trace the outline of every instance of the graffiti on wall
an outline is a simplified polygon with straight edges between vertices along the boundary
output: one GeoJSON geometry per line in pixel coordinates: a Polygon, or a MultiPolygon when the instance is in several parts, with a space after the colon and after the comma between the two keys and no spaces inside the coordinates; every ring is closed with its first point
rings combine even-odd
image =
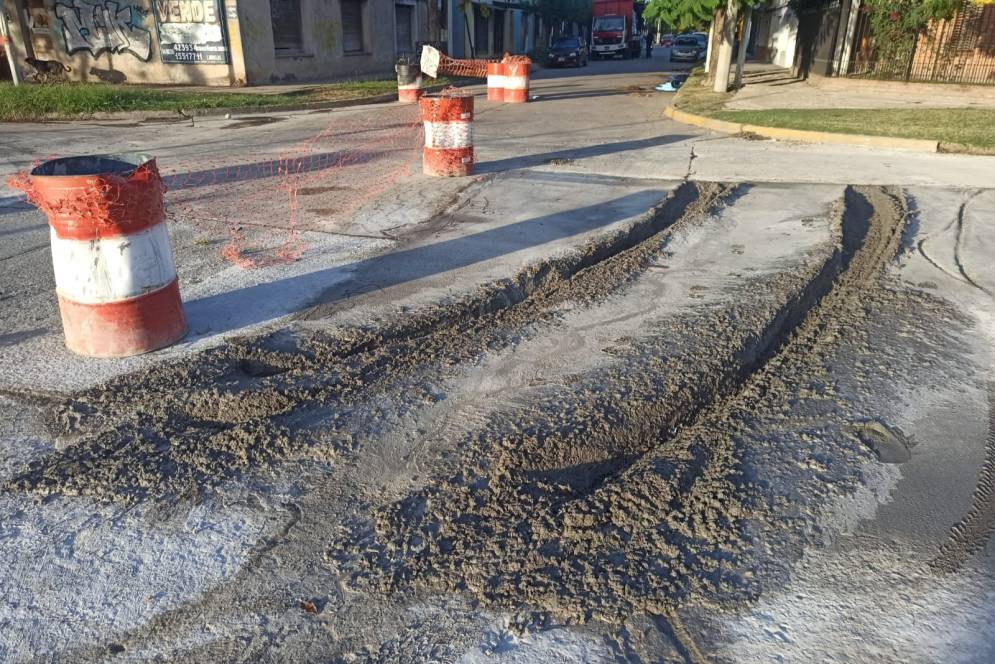
{"type": "Polygon", "coordinates": [[[56,3],[56,15],[62,22],[62,31],[69,54],[86,49],[94,58],[106,50],[112,53],[130,53],[143,61],[148,60],[151,52],[151,33],[142,27],[142,16],[136,7],[124,6],[112,0],[72,0],[72,4],[56,3]]]}

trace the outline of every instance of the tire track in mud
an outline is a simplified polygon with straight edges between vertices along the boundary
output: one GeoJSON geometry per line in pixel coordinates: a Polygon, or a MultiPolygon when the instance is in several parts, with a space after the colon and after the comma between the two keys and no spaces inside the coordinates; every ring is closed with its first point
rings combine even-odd
{"type": "Polygon", "coordinates": [[[487,427],[457,445],[458,455],[424,488],[377,511],[372,523],[356,522],[331,554],[356,586],[371,592],[421,591],[462,593],[496,606],[536,605],[566,622],[623,621],[635,611],[664,616],[689,598],[712,604],[736,603],[754,597],[758,587],[747,567],[751,545],[745,529],[748,518],[761,518],[749,496],[757,489],[741,474],[733,442],[736,422],[764,400],[791,400],[781,373],[802,370],[820,347],[833,341],[848,320],[844,314],[865,289],[875,287],[882,268],[898,251],[906,214],[901,198],[892,190],[868,187],[846,189],[839,249],[813,274],[801,275],[795,296],[773,311],[736,310],[730,317],[750,322],[756,332],[735,344],[707,326],[721,327],[713,312],[687,322],[713,351],[674,362],[688,373],[669,381],[664,376],[670,350],[647,343],[627,361],[573,383],[570,395],[542,399],[518,413],[496,413],[487,427]]]}
{"type": "Polygon", "coordinates": [[[368,415],[362,411],[378,396],[399,394],[400,408],[413,408],[439,399],[427,386],[440,372],[474,360],[487,351],[509,347],[540,324],[556,319],[558,307],[569,301],[585,306],[622,288],[647,268],[671,230],[703,221],[711,209],[735,195],[735,187],[713,184],[684,183],[641,219],[623,229],[599,237],[568,254],[528,266],[512,278],[485,285],[461,300],[434,306],[377,325],[296,334],[280,332],[261,338],[236,341],[175,364],[123,377],[53,404],[49,399],[33,401],[62,450],[31,462],[26,470],[3,485],[3,491],[80,495],[128,503],[148,498],[172,500],[218,484],[239,473],[280,460],[348,453],[357,443],[353,433],[368,415]]]}
{"type": "Polygon", "coordinates": [[[969,275],[962,258],[964,243],[965,225],[965,213],[970,202],[983,192],[976,190],[959,206],[956,218],[956,235],[954,251],[954,259],[959,272],[965,281],[975,288],[983,292],[991,297],[992,293],[976,281],[973,277],[969,275]]]}
{"type": "MultiPolygon", "coordinates": [[[[808,313],[802,320],[784,319],[780,338],[763,340],[759,331],[748,343],[757,348],[780,344],[780,351],[761,367],[727,387],[734,395],[722,401],[708,395],[716,386],[703,386],[704,395],[681,397],[690,400],[712,399],[713,407],[702,410],[697,420],[675,433],[663,418],[664,436],[655,424],[644,420],[643,387],[630,387],[618,394],[577,383],[577,389],[610,411],[598,426],[618,429],[597,439],[610,445],[599,450],[602,467],[582,469],[579,483],[557,475],[562,465],[556,453],[547,458],[556,462],[523,469],[532,476],[523,486],[536,489],[535,532],[565,526],[566,545],[576,542],[581,573],[608,569],[634,538],[640,550],[651,554],[634,561],[633,570],[644,577],[657,576],[672,556],[683,556],[687,566],[674,565],[672,578],[688,571],[707,577],[694,579],[695,589],[729,584],[735,597],[743,596],[740,578],[726,573],[726,564],[744,543],[736,524],[752,510],[736,493],[743,488],[728,431],[712,427],[711,414],[741,411],[768,393],[781,394],[776,371],[765,381],[758,378],[788,353],[797,358],[817,344],[794,341],[792,335],[814,334],[817,342],[841,324],[818,316],[847,278],[857,280],[859,262],[887,261],[887,249],[875,257],[863,254],[859,261],[852,254],[882,241],[875,229],[897,220],[884,218],[861,229],[860,218],[843,222],[842,247],[821,268],[794,276],[798,301],[786,307],[808,313]],[[560,510],[567,518],[552,521],[547,507],[558,501],[565,508],[584,502],[581,508],[560,510]],[[646,523],[646,533],[625,532],[635,520],[646,523]],[[607,523],[616,538],[607,542],[599,531],[607,523]],[[661,527],[669,531],[656,536],[651,531],[661,527]],[[816,319],[828,323],[820,331],[816,319]],[[624,439],[636,431],[636,441],[624,439]]],[[[213,383],[218,375],[237,374],[237,384],[251,390],[262,384],[281,394],[314,389],[311,405],[272,416],[283,426],[314,425],[306,420],[314,408],[361,408],[370,394],[394,393],[397,381],[418,373],[424,364],[468,361],[494,343],[499,350],[515,342],[508,337],[537,322],[554,321],[556,308],[565,302],[593,302],[618,290],[651,265],[667,229],[634,244],[630,253],[617,252],[583,272],[546,272],[540,285],[534,286],[538,268],[532,268],[512,282],[495,285],[474,297],[393,325],[293,338],[284,335],[238,344],[197,361],[112,384],[100,391],[113,416],[97,417],[100,403],[87,394],[50,412],[55,416],[76,413],[67,452],[82,448],[91,457],[104,451],[91,437],[116,428],[126,437],[121,421],[147,417],[184,418],[188,392],[213,383]],[[184,393],[174,397],[176,410],[134,410],[134,400],[168,396],[174,387],[184,393]],[[474,316],[453,314],[453,306],[467,306],[474,316]]],[[[88,467],[73,469],[50,462],[48,479],[35,486],[38,476],[23,476],[6,490],[65,491],[123,501],[163,495],[186,484],[167,479],[135,487],[137,470],[155,470],[156,464],[113,459],[109,465],[122,483],[115,492],[110,483],[87,490],[88,467]]],[[[655,610],[688,593],[664,593],[653,583],[638,585],[639,577],[607,573],[593,589],[607,597],[588,596],[594,608],[589,617],[616,617],[634,606],[655,610]]],[[[461,566],[419,569],[415,575],[393,577],[383,585],[384,549],[372,549],[362,584],[392,590],[415,587],[441,587],[484,598],[488,602],[517,601],[514,596],[466,585],[458,587],[432,577],[441,572],[459,581],[461,566]]],[[[518,575],[535,575],[540,586],[523,585],[520,599],[581,620],[588,617],[581,604],[559,598],[563,579],[550,579],[530,566],[535,558],[515,558],[516,550],[491,549],[486,555],[501,556],[519,566],[518,575]]],[[[202,626],[205,615],[229,609],[216,606],[228,591],[212,594],[157,618],[128,636],[127,641],[180,633],[180,626],[202,626]]],[[[684,207],[672,227],[695,224],[724,190],[717,190],[689,211],[684,207]]],[[[206,464],[203,481],[209,487],[241,470],[202,460],[211,450],[194,459],[206,464]]],[[[651,350],[630,354],[643,368],[634,378],[668,369],[651,350]]],[[[133,457],[152,456],[161,469],[164,460],[142,448],[142,441],[130,438],[127,453],[133,457]]],[[[717,323],[713,315],[687,321],[688,328],[708,338],[709,330],[698,326],[717,323]]],[[[542,434],[536,421],[525,421],[520,431],[534,439],[542,434]]],[[[700,358],[685,355],[672,360],[677,368],[695,367],[700,358]]],[[[575,551],[547,549],[549,567],[575,551]]],[[[851,284],[837,300],[852,300],[864,283],[851,284]]],[[[876,189],[863,192],[887,208],[887,195],[876,189]]],[[[501,479],[514,464],[493,463],[496,478],[501,479]]],[[[575,414],[564,410],[559,427],[571,428],[575,414]]],[[[285,549],[292,546],[272,537],[261,546],[285,549]]],[[[720,366],[727,356],[713,356],[703,373],[720,366]]],[[[351,426],[325,423],[334,436],[351,426]]],[[[458,563],[468,562],[463,551],[450,551],[458,563]]],[[[449,504],[430,505],[430,513],[450,508],[449,504]]],[[[507,459],[515,460],[513,441],[509,441],[507,459]]],[[[232,408],[214,410],[214,418],[232,412],[232,408]]],[[[768,322],[780,311],[762,311],[768,322]]],[[[440,540],[430,532],[427,547],[440,540]]],[[[227,586],[233,589],[241,585],[238,577],[227,586]]],[[[861,193],[848,192],[847,197],[861,199],[861,193]]],[[[294,439],[294,443],[306,447],[307,441],[294,439]]],[[[865,278],[875,279],[875,269],[865,278]]]]}
{"type": "Polygon", "coordinates": [[[954,573],[960,570],[969,559],[984,549],[995,530],[995,383],[989,383],[988,388],[989,418],[985,449],[985,459],[978,473],[977,484],[972,496],[971,505],[961,520],[951,527],[947,540],[939,549],[936,556],[928,562],[928,567],[935,572],[946,574],[954,573]]]}
{"type": "Polygon", "coordinates": [[[694,639],[684,626],[683,622],[676,611],[671,611],[665,616],[657,616],[654,621],[661,633],[667,636],[674,645],[678,652],[684,659],[686,664],[709,664],[710,660],[699,649],[694,639]]]}
{"type": "MultiPolygon", "coordinates": [[[[985,458],[979,471],[976,486],[972,496],[971,504],[964,516],[952,527],[946,541],[941,545],[936,555],[926,565],[931,570],[945,575],[958,572],[969,559],[984,549],[995,530],[995,383],[989,383],[988,388],[989,421],[985,447],[985,458]]],[[[975,190],[961,203],[953,220],[941,230],[946,231],[955,226],[954,251],[953,256],[959,275],[952,274],[931,258],[923,249],[927,238],[919,242],[919,250],[932,265],[947,274],[981,291],[990,297],[995,297],[992,293],[970,276],[962,259],[965,229],[965,214],[968,206],[983,190],[975,190]]]]}
{"type": "Polygon", "coordinates": [[[991,296],[993,295],[969,275],[963,262],[961,256],[963,252],[965,223],[965,214],[967,207],[974,198],[981,194],[982,190],[975,190],[958,206],[957,212],[953,219],[938,232],[942,234],[954,228],[953,259],[957,272],[955,273],[945,267],[926,251],[927,243],[934,238],[935,234],[920,240],[916,245],[920,253],[934,268],[958,281],[965,283],[991,296]]]}

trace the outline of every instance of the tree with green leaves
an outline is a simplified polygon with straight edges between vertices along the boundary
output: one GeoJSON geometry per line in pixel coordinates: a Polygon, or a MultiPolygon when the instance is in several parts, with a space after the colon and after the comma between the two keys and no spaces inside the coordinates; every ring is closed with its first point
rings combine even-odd
{"type": "Polygon", "coordinates": [[[748,10],[761,3],[762,0],[649,0],[642,16],[649,20],[659,19],[679,30],[702,28],[713,22],[714,32],[712,46],[718,45],[714,68],[710,72],[713,77],[715,91],[725,92],[728,90],[737,22],[742,9],[748,10]]]}
{"type": "Polygon", "coordinates": [[[676,29],[681,31],[705,28],[712,20],[717,10],[726,4],[724,0],[649,0],[643,12],[643,17],[648,20],[660,20],[676,29]]]}
{"type": "Polygon", "coordinates": [[[879,73],[891,76],[901,76],[912,61],[917,42],[932,21],[951,18],[955,13],[963,8],[971,0],[865,0],[865,4],[870,10],[869,17],[878,63],[879,73]]]}
{"type": "MultiPolygon", "coordinates": [[[[982,4],[995,2],[995,0],[863,0],[863,5],[869,8],[871,25],[874,34],[879,63],[885,68],[908,61],[919,37],[931,21],[950,18],[969,3],[982,4]]],[[[700,29],[712,22],[715,29],[714,47],[718,42],[718,51],[713,72],[715,90],[725,92],[728,88],[735,29],[739,13],[761,4],[762,0],[649,0],[643,15],[647,20],[661,20],[679,30],[700,29]]],[[[791,0],[790,5],[795,12],[821,9],[835,0],[791,0]]]]}
{"type": "MultiPolygon", "coordinates": [[[[991,3],[995,0],[863,0],[862,6],[867,9],[876,52],[878,73],[888,76],[898,76],[904,74],[914,55],[914,50],[919,39],[933,21],[949,19],[969,5],[991,3]]],[[[789,5],[796,13],[825,9],[833,0],[790,0],[789,5]]]]}

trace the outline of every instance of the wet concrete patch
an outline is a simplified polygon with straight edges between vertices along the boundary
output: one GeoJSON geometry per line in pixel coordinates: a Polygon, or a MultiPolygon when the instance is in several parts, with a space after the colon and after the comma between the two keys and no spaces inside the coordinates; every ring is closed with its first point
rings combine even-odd
{"type": "Polygon", "coordinates": [[[901,464],[911,460],[912,441],[907,438],[902,431],[877,420],[869,420],[852,425],[849,429],[849,433],[870,449],[882,463],[901,464]]]}
{"type": "Polygon", "coordinates": [[[248,116],[227,124],[222,127],[224,129],[237,129],[255,127],[276,123],[288,119],[287,117],[275,116],[248,116]]]}

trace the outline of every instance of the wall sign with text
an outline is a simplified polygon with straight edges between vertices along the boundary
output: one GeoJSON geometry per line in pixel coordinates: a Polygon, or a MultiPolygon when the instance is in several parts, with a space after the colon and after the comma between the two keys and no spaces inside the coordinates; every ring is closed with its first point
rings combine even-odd
{"type": "Polygon", "coordinates": [[[159,33],[160,55],[163,63],[178,64],[228,64],[228,48],[224,26],[224,14],[220,0],[153,0],[159,33]]]}

